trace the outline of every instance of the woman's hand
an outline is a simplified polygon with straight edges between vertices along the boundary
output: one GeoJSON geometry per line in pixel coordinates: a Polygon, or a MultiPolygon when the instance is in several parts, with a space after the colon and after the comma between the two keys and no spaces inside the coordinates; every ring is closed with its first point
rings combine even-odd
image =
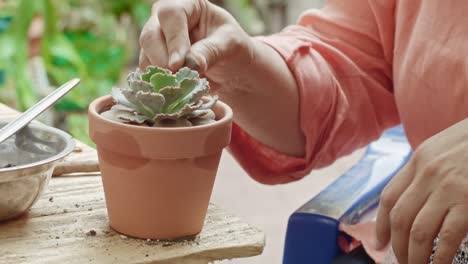
{"type": "Polygon", "coordinates": [[[390,183],[383,192],[377,220],[377,227],[378,247],[383,248],[389,241],[400,264],[427,264],[433,248],[433,241],[439,233],[440,239],[434,258],[434,264],[441,264],[452,263],[452,260],[468,230],[468,119],[462,121],[427,140],[416,150],[413,157],[409,163],[390,183]]]}
{"type": "Polygon", "coordinates": [[[295,80],[284,60],[275,50],[262,42],[252,38],[245,32],[228,12],[214,5],[207,0],[159,0],[153,5],[151,17],[145,26],[140,38],[140,43],[142,50],[140,57],[140,68],[146,68],[149,64],[176,70],[184,65],[198,71],[209,79],[211,88],[219,95],[220,99],[229,104],[235,112],[235,122],[255,138],[265,144],[283,153],[298,156],[303,156],[305,151],[304,137],[300,128],[299,109],[299,95],[295,80]]]}
{"type": "Polygon", "coordinates": [[[209,78],[211,84],[225,83],[230,76],[239,75],[251,62],[253,58],[253,41],[228,12],[206,0],[159,0],[153,5],[151,17],[144,27],[140,39],[141,50],[140,59],[140,68],[146,68],[149,64],[177,70],[185,65],[200,72],[209,78]]]}

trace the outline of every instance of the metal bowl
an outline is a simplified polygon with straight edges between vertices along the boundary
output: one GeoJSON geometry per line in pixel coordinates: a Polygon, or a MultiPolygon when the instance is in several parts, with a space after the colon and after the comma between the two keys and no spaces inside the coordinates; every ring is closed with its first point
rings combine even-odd
{"type": "MultiPolygon", "coordinates": [[[[52,175],[54,168],[60,160],[74,150],[75,143],[71,136],[60,130],[48,126],[36,124],[31,124],[15,135],[0,144],[0,221],[11,219],[16,217],[27,211],[37,200],[47,185],[52,175]]],[[[7,122],[0,122],[0,127],[6,126],[7,122]]]]}

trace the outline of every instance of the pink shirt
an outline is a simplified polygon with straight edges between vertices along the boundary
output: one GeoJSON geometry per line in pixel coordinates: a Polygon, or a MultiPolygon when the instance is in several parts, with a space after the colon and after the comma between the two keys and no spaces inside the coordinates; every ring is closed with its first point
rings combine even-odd
{"type": "Polygon", "coordinates": [[[416,148],[427,138],[468,117],[468,0],[437,1],[406,0],[330,0],[322,10],[307,10],[300,19],[298,25],[290,26],[280,33],[260,39],[271,46],[284,58],[295,78],[300,92],[301,126],[306,138],[306,157],[292,157],[284,155],[260,143],[235,126],[230,150],[244,168],[254,179],[267,184],[285,183],[302,178],[313,169],[328,165],[339,157],[347,154],[379,137],[383,130],[403,122],[410,143],[416,148]]]}

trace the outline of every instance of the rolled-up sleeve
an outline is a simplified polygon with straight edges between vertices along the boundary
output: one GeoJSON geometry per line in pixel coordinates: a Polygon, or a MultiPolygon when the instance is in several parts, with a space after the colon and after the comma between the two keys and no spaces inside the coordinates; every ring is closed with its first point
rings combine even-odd
{"type": "Polygon", "coordinates": [[[250,136],[238,125],[233,126],[232,140],[229,149],[241,165],[255,180],[267,184],[277,184],[291,182],[302,178],[313,169],[327,166],[340,157],[348,154],[376,139],[385,129],[400,123],[393,95],[392,68],[392,56],[394,31],[393,8],[380,1],[370,1],[364,0],[342,1],[328,1],[324,9],[307,11],[300,19],[298,25],[291,26],[277,34],[257,38],[276,50],[286,62],[296,81],[300,98],[300,124],[305,137],[305,147],[306,153],[304,157],[291,157],[269,148],[250,136]]]}

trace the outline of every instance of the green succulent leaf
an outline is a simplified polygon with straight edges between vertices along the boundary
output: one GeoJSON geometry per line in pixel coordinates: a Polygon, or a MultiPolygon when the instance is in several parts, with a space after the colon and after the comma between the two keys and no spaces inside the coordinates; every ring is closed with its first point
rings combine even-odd
{"type": "Polygon", "coordinates": [[[140,102],[138,98],[137,93],[142,92],[128,89],[122,89],[121,91],[126,100],[132,104],[129,104],[134,106],[132,108],[136,109],[139,113],[145,116],[150,117],[154,116],[155,114],[152,109],[148,106],[144,105],[140,102]]]}
{"type": "Polygon", "coordinates": [[[136,115],[129,112],[122,111],[118,114],[117,115],[118,119],[135,123],[140,124],[142,124],[149,120],[148,119],[146,116],[140,115],[136,115]]]}
{"type": "Polygon", "coordinates": [[[185,67],[181,69],[176,73],[176,78],[178,83],[182,82],[185,79],[198,79],[199,77],[199,76],[198,72],[192,70],[186,67],[185,67]]]}
{"type": "Polygon", "coordinates": [[[201,106],[201,102],[197,103],[199,104],[194,105],[190,105],[188,104],[183,106],[179,111],[171,113],[162,113],[155,116],[154,120],[156,121],[168,119],[180,119],[182,118],[189,117],[191,113],[197,110],[201,106]]]}
{"type": "Polygon", "coordinates": [[[123,123],[124,121],[142,124],[147,121],[148,121],[148,118],[131,111],[126,111],[126,109],[121,107],[120,105],[114,105],[110,110],[102,113],[102,116],[108,119],[116,122],[123,123]]]}
{"type": "Polygon", "coordinates": [[[107,119],[112,121],[122,123],[122,120],[117,115],[123,111],[116,110],[113,108],[111,108],[111,109],[102,113],[101,112],[101,117],[102,116],[107,119]]]}
{"type": "Polygon", "coordinates": [[[128,83],[129,87],[132,87],[132,90],[147,92],[151,92],[154,90],[154,86],[151,84],[147,82],[140,80],[128,80],[128,83]]]}
{"type": "Polygon", "coordinates": [[[137,111],[135,109],[131,108],[118,104],[117,104],[112,107],[113,110],[122,111],[132,112],[133,113],[137,113],[137,111]]]}
{"type": "Polygon", "coordinates": [[[163,106],[164,106],[165,100],[164,96],[162,94],[156,93],[138,91],[136,94],[136,98],[139,103],[143,106],[150,110],[153,115],[154,116],[160,113],[163,106]]]}
{"type": "Polygon", "coordinates": [[[132,72],[129,73],[127,77],[127,81],[131,81],[142,80],[142,74],[140,70],[138,68],[136,71],[132,72]]]}
{"type": "Polygon", "coordinates": [[[211,97],[209,101],[203,104],[200,108],[200,110],[207,110],[212,108],[216,103],[218,99],[218,96],[216,95],[212,97],[211,97]]]}
{"type": "Polygon", "coordinates": [[[203,96],[208,94],[209,92],[207,81],[202,79],[184,79],[180,84],[181,89],[183,90],[183,94],[173,103],[168,106],[167,109],[168,112],[174,112],[179,110],[186,105],[194,103],[200,100],[203,96]]]}
{"type": "Polygon", "coordinates": [[[156,73],[150,77],[150,83],[154,86],[154,90],[155,92],[159,92],[162,88],[169,87],[175,87],[179,86],[177,81],[176,76],[172,75],[173,74],[169,75],[160,73],[156,73]]]}
{"type": "Polygon", "coordinates": [[[184,91],[179,87],[164,87],[166,88],[162,88],[159,92],[164,96],[166,100],[165,105],[162,110],[163,113],[167,113],[168,111],[167,107],[174,103],[183,95],[184,91]]]}
{"type": "Polygon", "coordinates": [[[134,109],[137,107],[129,101],[124,95],[121,89],[115,87],[113,88],[112,89],[111,94],[114,102],[117,104],[133,109],[134,109]]]}
{"type": "Polygon", "coordinates": [[[209,94],[209,85],[207,80],[200,77],[198,73],[187,68],[183,68],[174,74],[169,70],[151,66],[144,72],[137,70],[129,74],[127,78],[128,84],[128,88],[121,89],[117,88],[112,90],[112,95],[113,99],[116,104],[106,115],[111,119],[133,123],[167,127],[180,126],[192,126],[192,120],[199,125],[214,122],[215,118],[214,112],[211,109],[218,99],[216,96],[208,100],[202,100],[202,97],[209,94]]]}
{"type": "Polygon", "coordinates": [[[155,74],[159,73],[164,74],[171,74],[171,71],[157,67],[152,66],[148,66],[150,67],[147,67],[146,72],[141,75],[141,79],[147,82],[150,82],[150,78],[155,74]]]}

